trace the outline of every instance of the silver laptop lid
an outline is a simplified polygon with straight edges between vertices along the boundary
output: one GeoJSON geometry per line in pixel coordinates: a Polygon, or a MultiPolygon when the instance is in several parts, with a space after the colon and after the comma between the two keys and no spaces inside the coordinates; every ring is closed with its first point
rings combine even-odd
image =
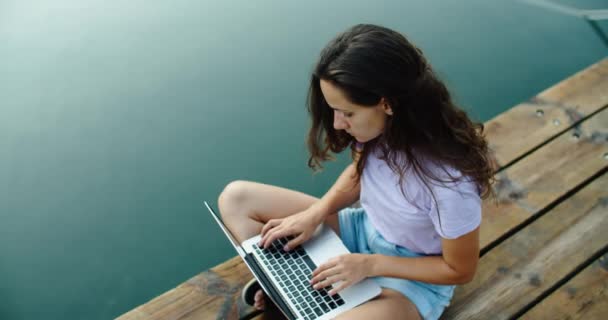
{"type": "Polygon", "coordinates": [[[208,201],[204,201],[204,204],[212,215],[218,224],[229,240],[238,253],[242,258],[245,257],[245,253],[242,247],[241,246],[225,225],[224,225],[222,221],[207,202],[208,201]]]}
{"type": "MultiPolygon", "coordinates": [[[[247,255],[242,247],[217,215],[208,203],[204,201],[205,205],[225,234],[244,262],[245,264],[257,280],[260,285],[267,294],[267,295],[276,306],[285,306],[285,308],[290,308],[284,303],[284,298],[277,294],[273,298],[273,295],[267,293],[271,292],[268,287],[272,285],[265,274],[263,274],[264,271],[260,268],[253,255],[247,255]]],[[[295,319],[295,317],[289,315],[280,307],[278,309],[289,319],[295,319]]]]}

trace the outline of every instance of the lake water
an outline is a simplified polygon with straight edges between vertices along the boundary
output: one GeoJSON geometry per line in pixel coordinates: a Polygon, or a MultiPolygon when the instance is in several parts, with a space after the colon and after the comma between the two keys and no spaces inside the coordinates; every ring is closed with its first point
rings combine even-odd
{"type": "MultiPolygon", "coordinates": [[[[451,89],[457,100],[476,120],[487,120],[606,56],[606,46],[585,21],[514,1],[209,1],[179,0],[167,1],[63,0],[46,1],[0,0],[0,302],[0,319],[106,319],[118,316],[236,254],[201,205],[204,199],[214,203],[226,183],[240,178],[288,187],[321,197],[344,167],[346,156],[326,166],[325,172],[312,176],[306,165],[305,139],[308,123],[305,102],[309,75],[319,52],[332,37],[355,23],[375,23],[399,30],[420,47],[451,89]]],[[[584,8],[606,8],[606,1],[560,1],[584,8]]]]}

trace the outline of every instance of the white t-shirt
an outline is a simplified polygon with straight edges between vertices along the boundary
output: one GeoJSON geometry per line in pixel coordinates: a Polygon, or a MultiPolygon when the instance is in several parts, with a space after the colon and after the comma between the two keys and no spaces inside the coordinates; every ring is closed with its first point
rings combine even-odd
{"type": "MultiPolygon", "coordinates": [[[[430,254],[438,254],[442,253],[441,238],[452,239],[459,237],[477,228],[481,222],[481,200],[477,190],[476,184],[468,179],[463,179],[456,183],[440,183],[433,181],[428,181],[437,201],[436,205],[430,192],[417,175],[413,174],[413,168],[403,179],[403,188],[407,196],[405,198],[398,184],[400,178],[388,165],[384,160],[379,159],[380,152],[377,148],[368,155],[361,179],[361,190],[360,199],[361,205],[365,210],[371,223],[387,241],[407,248],[417,253],[430,254]]],[[[428,162],[424,165],[444,180],[448,176],[439,168],[428,162]]],[[[448,169],[453,176],[460,177],[460,172],[454,169],[448,169]]]]}

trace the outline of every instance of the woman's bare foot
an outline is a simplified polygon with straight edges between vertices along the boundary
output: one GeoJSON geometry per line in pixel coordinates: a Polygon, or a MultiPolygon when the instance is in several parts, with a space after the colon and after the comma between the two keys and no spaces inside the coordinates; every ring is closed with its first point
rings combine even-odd
{"type": "Polygon", "coordinates": [[[265,306],[265,296],[262,290],[258,290],[255,295],[254,298],[255,302],[254,303],[254,308],[258,310],[264,310],[265,306]]]}
{"type": "Polygon", "coordinates": [[[256,310],[264,310],[266,306],[266,299],[265,295],[256,279],[254,278],[245,284],[241,293],[241,298],[244,304],[253,306],[256,310]]]}

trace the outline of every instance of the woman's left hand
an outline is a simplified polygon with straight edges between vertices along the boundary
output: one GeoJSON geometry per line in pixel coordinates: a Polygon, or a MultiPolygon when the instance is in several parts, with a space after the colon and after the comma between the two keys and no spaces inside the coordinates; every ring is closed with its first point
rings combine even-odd
{"type": "Polygon", "coordinates": [[[337,282],[342,281],[336,288],[336,286],[328,293],[331,295],[335,294],[348,287],[370,276],[371,274],[371,255],[365,254],[346,254],[331,259],[314,270],[312,274],[311,284],[316,289],[324,288],[337,282]]]}

